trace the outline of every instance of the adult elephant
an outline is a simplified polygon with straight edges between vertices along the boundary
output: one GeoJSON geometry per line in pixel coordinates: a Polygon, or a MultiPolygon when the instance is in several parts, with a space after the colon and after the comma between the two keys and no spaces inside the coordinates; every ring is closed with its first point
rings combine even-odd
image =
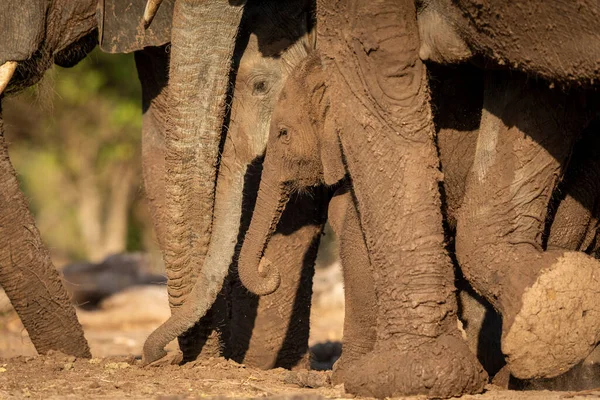
{"type": "MultiPolygon", "coordinates": [[[[600,33],[598,29],[600,5],[593,1],[576,4],[567,1],[514,3],[495,0],[483,4],[477,2],[436,0],[423,3],[418,13],[419,30],[421,35],[420,57],[445,64],[472,59],[486,68],[484,100],[474,166],[466,175],[464,198],[457,213],[456,256],[467,279],[503,316],[502,347],[513,375],[525,379],[557,376],[586,357],[599,341],[600,321],[594,299],[600,284],[598,261],[589,256],[546,245],[544,230],[551,208],[552,194],[565,171],[575,142],[583,130],[600,113],[600,105],[594,85],[600,76],[600,33]],[[517,74],[507,77],[502,67],[527,73],[529,78],[517,74]],[[536,83],[531,75],[545,79],[536,83]]],[[[581,202],[590,202],[581,195],[581,202]]]]}
{"type": "MultiPolygon", "coordinates": [[[[334,371],[334,380],[346,380],[348,388],[354,388],[354,374],[343,377],[348,366],[362,368],[360,357],[372,350],[375,339],[375,297],[370,258],[365,246],[357,211],[362,205],[352,199],[354,179],[344,163],[344,148],[340,151],[334,125],[336,114],[331,112],[333,99],[329,97],[329,77],[323,73],[318,55],[310,55],[288,79],[274,112],[257,205],[241,254],[239,272],[243,283],[253,292],[264,293],[265,288],[259,273],[259,264],[269,257],[263,254],[283,209],[295,191],[309,190],[326,183],[337,190],[329,206],[329,220],[339,237],[346,295],[343,353],[334,371]]],[[[433,92],[436,108],[436,128],[438,132],[438,148],[441,156],[446,198],[446,217],[452,236],[470,169],[479,167],[474,162],[479,135],[486,136],[486,125],[480,126],[482,120],[484,91],[483,72],[463,67],[451,72],[438,68],[433,75],[435,84],[433,92]]],[[[600,194],[597,184],[589,184],[597,175],[598,140],[593,136],[598,132],[586,132],[585,139],[573,153],[574,163],[570,166],[562,189],[567,196],[556,199],[556,214],[548,219],[544,233],[548,238],[546,248],[577,251],[596,252],[598,232],[596,203],[600,194]]],[[[504,362],[496,342],[501,329],[501,322],[482,331],[474,303],[463,294],[462,316],[468,322],[469,346],[482,362],[490,374],[495,374],[504,362]],[[487,349],[478,345],[478,338],[488,342],[487,349]]],[[[524,84],[536,96],[538,104],[543,105],[549,93],[536,91],[530,85],[524,84]]],[[[497,79],[518,80],[515,73],[497,79]]],[[[435,384],[428,394],[441,395],[435,384]]],[[[546,121],[545,127],[549,131],[554,124],[546,121]]],[[[557,94],[567,100],[569,94],[557,94]]],[[[565,371],[572,365],[562,364],[565,371]]],[[[597,129],[598,118],[591,129],[597,129]]],[[[526,101],[528,94],[520,98],[526,101]]]]}
{"type": "MultiPolygon", "coordinates": [[[[527,54],[489,36],[515,35],[514,43],[532,36],[502,17],[508,4],[496,2],[497,9],[487,9],[463,21],[465,27],[438,36],[436,21],[451,27],[462,26],[444,14],[428,15],[428,9],[420,9],[419,20],[422,40],[416,31],[417,13],[412,3],[383,2],[369,3],[355,2],[320,3],[318,25],[327,72],[332,114],[344,154],[346,172],[350,174],[369,253],[375,270],[378,305],[378,339],[373,352],[364,358],[360,370],[353,371],[347,386],[362,394],[382,396],[420,392],[435,395],[430,389],[445,379],[446,390],[471,390],[459,384],[469,381],[459,357],[435,356],[436,368],[426,367],[435,346],[450,347],[447,340],[454,335],[447,318],[455,313],[448,259],[443,247],[436,181],[437,156],[432,149],[432,129],[424,68],[417,55],[458,53],[461,60],[475,55],[504,54],[513,66],[525,65],[522,69],[559,82],[589,83],[597,78],[598,34],[594,18],[575,19],[579,9],[567,2],[556,9],[538,4],[524,11],[538,16],[542,24],[553,18],[552,35],[530,39],[541,47],[528,48],[543,53],[551,49],[567,58],[571,52],[561,52],[562,38],[579,35],[580,43],[592,40],[589,51],[563,63],[544,60],[542,54],[527,54]],[[406,359],[430,372],[421,374],[423,386],[402,366],[392,360],[406,359]],[[419,356],[414,354],[416,348],[424,348],[419,356]],[[568,25],[582,24],[572,31],[568,25]],[[580,71],[569,62],[581,65],[580,71]]],[[[560,250],[542,251],[543,232],[551,195],[564,168],[574,140],[596,114],[597,104],[590,93],[574,92],[564,96],[547,88],[543,82],[509,79],[490,71],[486,79],[484,110],[475,158],[475,166],[470,170],[458,221],[456,254],[468,280],[504,315],[503,349],[514,375],[524,378],[556,376],[585,357],[598,341],[599,321],[592,297],[600,289],[596,261],[584,254],[560,250]],[[552,116],[558,108],[561,116],[552,116]]],[[[265,294],[276,287],[275,270],[252,288],[265,294]]],[[[448,4],[456,19],[468,14],[470,2],[458,2],[464,9],[448,4]]],[[[259,246],[248,252],[253,263],[263,256],[259,246]]],[[[265,184],[265,189],[277,200],[279,188],[265,184]]],[[[439,13],[432,2],[424,4],[439,13]]],[[[280,135],[287,138],[285,126],[280,135]]]]}
{"type": "MultiPolygon", "coordinates": [[[[378,272],[378,342],[361,369],[352,373],[354,387],[364,386],[379,396],[426,392],[434,385],[433,395],[450,396],[481,389],[481,377],[466,346],[460,341],[455,322],[456,305],[451,262],[445,251],[438,187],[439,172],[429,108],[425,70],[418,57],[418,36],[414,3],[409,1],[359,2],[320,2],[317,15],[321,49],[328,58],[334,78],[332,97],[345,100],[334,103],[344,135],[340,137],[353,181],[354,192],[361,206],[360,216],[373,266],[378,272]],[[434,363],[440,367],[417,378],[412,374],[412,368],[434,363]],[[393,228],[411,225],[411,231],[393,228]],[[470,371],[468,379],[463,380],[465,371],[470,371]],[[402,275],[412,279],[398,279],[402,275]]],[[[143,350],[146,362],[162,357],[164,345],[189,328],[211,306],[224,276],[203,270],[189,298],[179,312],[149,338],[143,350]]],[[[276,286],[281,278],[273,263],[266,260],[261,264],[265,288],[276,286]]],[[[221,10],[220,15],[238,15],[235,6],[221,10]]],[[[174,249],[174,255],[186,255],[184,249],[174,249]]],[[[190,15],[201,6],[197,5],[185,11],[190,15]]],[[[181,181],[177,187],[184,189],[186,181],[181,181]]]]}
{"type": "MultiPolygon", "coordinates": [[[[307,33],[312,23],[310,1],[277,2],[269,1],[251,3],[245,8],[219,1],[195,2],[177,1],[174,10],[168,93],[167,97],[168,123],[165,141],[165,201],[161,217],[166,227],[164,235],[165,260],[173,282],[180,281],[173,288],[177,297],[185,298],[169,320],[151,335],[144,346],[144,362],[154,362],[164,355],[163,347],[171,340],[185,333],[207,314],[221,290],[236,248],[242,239],[252,208],[273,105],[286,75],[314,44],[307,33]],[[226,110],[225,96],[229,90],[228,83],[232,74],[235,80],[229,128],[224,139],[222,156],[217,160],[226,110]],[[214,184],[218,165],[219,170],[216,193],[214,184]]],[[[297,198],[296,206],[288,211],[287,223],[282,224],[279,237],[269,251],[281,267],[295,270],[284,283],[296,299],[287,294],[256,300],[260,307],[279,310],[277,315],[260,314],[255,317],[234,299],[245,295],[245,290],[234,283],[232,289],[232,330],[228,334],[233,342],[230,356],[238,360],[248,361],[248,351],[260,366],[294,366],[300,353],[306,353],[310,299],[310,285],[297,283],[310,279],[323,219],[322,211],[311,206],[307,199],[297,198]],[[240,326],[253,326],[254,334],[250,336],[240,326]],[[248,343],[257,345],[256,351],[243,349],[248,343]],[[286,332],[277,329],[291,322],[286,332]]]]}
{"type": "MultiPolygon", "coordinates": [[[[455,60],[490,54],[502,62],[559,82],[588,84],[598,75],[598,31],[587,13],[577,20],[578,8],[566,2],[555,9],[537,3],[534,7],[540,23],[556,20],[548,36],[535,37],[510,23],[526,19],[503,19],[508,4],[496,1],[496,9],[486,7],[472,19],[464,19],[472,3],[460,2],[445,9],[429,1],[417,14],[410,4],[380,2],[377,9],[354,2],[323,6],[319,25],[329,82],[327,88],[333,99],[344,98],[344,105],[332,99],[329,113],[334,115],[347,170],[351,177],[367,245],[377,274],[378,312],[378,341],[372,354],[363,359],[365,374],[355,370],[348,386],[362,394],[391,395],[413,390],[429,393],[429,387],[413,388],[407,382],[411,374],[400,367],[391,368],[381,360],[404,359],[412,354],[404,342],[408,340],[417,349],[421,340],[435,343],[452,331],[440,322],[454,313],[451,297],[442,300],[443,291],[433,289],[435,284],[443,285],[445,254],[433,240],[437,215],[428,206],[436,201],[435,178],[436,163],[423,156],[436,157],[426,148],[431,130],[423,67],[417,56],[446,55],[441,61],[450,62],[449,53],[462,55],[455,60]],[[571,54],[560,39],[575,35],[582,44],[592,40],[588,50],[563,63],[544,60],[542,53],[552,51],[567,58],[571,54]],[[539,54],[522,53],[520,46],[507,46],[503,35],[513,35],[513,44],[532,39],[539,54]],[[421,43],[409,29],[419,15],[421,43]],[[425,317],[440,329],[427,331],[421,319],[425,317]],[[330,26],[340,14],[351,23],[330,26]],[[398,232],[406,226],[417,227],[409,232],[398,232]],[[422,287],[418,297],[413,285],[422,287]],[[436,318],[430,315],[445,308],[436,318]],[[569,24],[583,24],[572,30],[569,24]],[[408,283],[401,276],[412,276],[408,283]]],[[[596,346],[600,329],[597,308],[592,299],[599,289],[598,262],[584,254],[555,249],[543,251],[543,234],[551,195],[566,165],[574,140],[597,113],[597,101],[591,92],[572,91],[566,94],[548,88],[547,83],[528,80],[518,75],[510,78],[496,72],[487,72],[483,108],[474,166],[468,172],[463,203],[458,213],[456,254],[467,278],[504,316],[503,348],[513,374],[521,378],[554,377],[580,361],[596,346]]],[[[447,375],[437,370],[436,379],[460,380],[460,368],[438,357],[436,366],[448,366],[447,375]]],[[[254,285],[255,290],[267,292],[275,287],[273,278],[266,276],[264,289],[254,285]]],[[[260,251],[248,251],[252,261],[261,256],[260,251]]],[[[538,18],[531,18],[525,22],[536,25],[538,18]]],[[[525,6],[516,13],[534,11],[525,6]]],[[[267,187],[279,199],[276,189],[267,187]]]]}

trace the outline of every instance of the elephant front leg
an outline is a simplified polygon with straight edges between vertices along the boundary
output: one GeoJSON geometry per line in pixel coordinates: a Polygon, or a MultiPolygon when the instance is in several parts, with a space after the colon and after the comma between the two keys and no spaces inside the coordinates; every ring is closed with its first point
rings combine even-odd
{"type": "Polygon", "coordinates": [[[358,211],[375,277],[377,304],[377,337],[374,349],[347,371],[344,388],[356,394],[378,398],[422,394],[432,397],[449,397],[482,391],[488,377],[459,334],[456,321],[457,309],[452,262],[445,250],[439,187],[440,174],[429,98],[426,68],[418,58],[419,40],[414,2],[410,0],[359,0],[330,2],[322,0],[318,8],[319,49],[325,54],[327,71],[332,80],[330,91],[331,105],[329,113],[340,128],[340,140],[358,204],[358,211]]]}
{"type": "Polygon", "coordinates": [[[230,344],[232,353],[230,357],[239,362],[263,369],[280,367],[285,368],[309,368],[308,346],[310,314],[314,265],[323,228],[325,215],[324,208],[327,196],[321,188],[316,188],[309,194],[293,196],[282,215],[276,230],[266,248],[264,257],[277,265],[281,275],[280,288],[270,295],[258,297],[252,294],[238,281],[232,288],[232,307],[230,327],[231,331],[230,344]]]}
{"type": "Polygon", "coordinates": [[[600,290],[600,262],[582,253],[562,250],[543,250],[542,238],[551,195],[568,159],[574,142],[588,121],[585,104],[577,94],[568,95],[547,88],[546,84],[506,75],[489,73],[486,78],[484,106],[474,165],[469,175],[464,200],[457,219],[456,255],[466,278],[503,316],[502,348],[512,374],[519,378],[553,377],[562,373],[586,357],[600,338],[600,305],[597,301],[597,294],[600,290]]]}
{"type": "Polygon", "coordinates": [[[91,354],[81,326],[57,271],[52,264],[49,253],[42,241],[33,217],[29,210],[25,197],[20,190],[15,172],[9,158],[7,146],[4,139],[3,122],[0,113],[0,285],[4,289],[27,331],[38,353],[44,354],[50,350],[58,350],[75,356],[89,358],[91,354]]]}
{"type": "Polygon", "coordinates": [[[376,338],[376,301],[374,277],[359,218],[350,188],[344,187],[336,192],[329,205],[328,220],[337,236],[339,243],[339,250],[343,273],[345,296],[345,308],[343,344],[341,357],[335,364],[333,370],[333,382],[340,383],[353,377],[347,375],[347,371],[353,364],[360,363],[360,358],[373,350],[376,338]]]}

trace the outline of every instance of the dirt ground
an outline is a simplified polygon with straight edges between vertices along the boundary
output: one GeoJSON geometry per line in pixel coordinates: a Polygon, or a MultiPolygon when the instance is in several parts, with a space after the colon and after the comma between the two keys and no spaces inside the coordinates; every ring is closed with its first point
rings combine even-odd
{"type": "MultiPolygon", "coordinates": [[[[34,398],[45,399],[72,398],[152,398],[157,399],[238,398],[309,399],[354,397],[344,393],[343,385],[331,386],[329,371],[289,371],[281,369],[262,371],[221,359],[204,360],[182,366],[153,367],[141,368],[139,359],[143,342],[149,333],[169,316],[165,287],[144,286],[130,289],[106,299],[98,311],[77,310],[91,348],[94,359],[81,359],[56,353],[41,357],[37,355],[17,316],[0,296],[0,399],[34,398]]],[[[315,291],[311,321],[311,346],[341,340],[343,320],[343,290],[339,268],[334,267],[318,270],[315,280],[315,291]]],[[[583,392],[505,391],[490,385],[484,394],[476,396],[464,396],[463,399],[486,399],[495,400],[522,399],[526,400],[549,399],[581,399],[600,398],[600,388],[583,392]]],[[[168,350],[176,351],[176,343],[170,343],[168,350]]]]}

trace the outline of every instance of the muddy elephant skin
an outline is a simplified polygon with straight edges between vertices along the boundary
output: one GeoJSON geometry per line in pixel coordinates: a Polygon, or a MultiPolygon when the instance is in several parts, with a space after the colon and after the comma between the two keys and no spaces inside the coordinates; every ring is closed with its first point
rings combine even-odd
{"type": "MultiPolygon", "coordinates": [[[[581,253],[570,253],[563,250],[540,251],[549,203],[559,177],[564,172],[574,141],[594,116],[597,103],[584,92],[563,93],[549,89],[547,83],[531,81],[519,76],[509,78],[501,73],[487,72],[485,78],[480,132],[475,145],[464,149],[475,159],[474,167],[462,169],[464,201],[458,200],[462,207],[456,207],[457,233],[457,256],[469,280],[504,316],[503,350],[515,375],[526,378],[556,375],[583,359],[598,341],[596,321],[585,311],[595,306],[586,299],[596,291],[595,261],[581,253]],[[497,212],[506,201],[501,196],[515,196],[505,188],[490,190],[490,182],[501,184],[502,179],[488,180],[486,186],[481,186],[481,170],[491,174],[517,170],[525,186],[533,185],[536,201],[527,200],[526,191],[522,191],[527,208],[521,209],[513,221],[499,220],[494,224],[489,224],[490,216],[486,214],[487,226],[493,229],[510,229],[520,236],[510,240],[506,249],[495,253],[494,259],[484,257],[482,251],[492,244],[491,237],[501,245],[511,236],[505,234],[478,235],[482,228],[469,221],[475,216],[481,218],[483,209],[497,212]],[[560,281],[555,275],[571,269],[572,263],[579,264],[581,270],[571,283],[581,289],[578,293],[582,302],[570,302],[559,295],[557,305],[550,306],[539,321],[528,320],[530,304],[536,301],[548,301],[540,294],[548,284],[551,288],[550,293],[560,293],[540,271],[549,272],[558,286],[560,281]],[[543,332],[554,333],[546,324],[560,320],[568,320],[572,326],[557,334],[560,349],[566,349],[567,342],[574,345],[562,353],[546,348],[550,341],[541,341],[532,346],[526,339],[527,332],[539,336],[543,332]],[[505,268],[508,262],[497,254],[518,255],[518,241],[524,241],[522,246],[527,252],[527,243],[533,244],[533,252],[528,256],[543,261],[528,268],[514,266],[514,270],[505,268]],[[521,151],[524,157],[520,164],[491,167],[490,162],[504,162],[512,157],[520,157],[521,151]],[[510,129],[522,130],[514,136],[503,134],[490,135],[490,130],[502,129],[503,124],[510,129]],[[493,137],[505,146],[506,152],[497,157],[492,154],[496,151],[493,137]],[[500,197],[494,207],[488,208],[481,201],[500,197]],[[558,120],[548,114],[555,109],[565,110],[558,120]],[[473,200],[468,197],[480,185],[486,194],[474,194],[473,200]],[[534,224],[526,222],[535,206],[536,211],[534,224]],[[533,165],[520,170],[518,166],[528,162],[530,156],[533,165]],[[515,231],[514,224],[527,224],[515,231]],[[534,121],[555,121],[541,125],[534,121]],[[558,266],[552,266],[552,260],[559,259],[558,266]],[[538,136],[536,129],[543,127],[543,133],[538,136]],[[511,117],[503,116],[503,112],[513,112],[511,117]],[[590,111],[586,113],[584,104],[589,104],[590,111]],[[544,264],[544,258],[549,259],[549,264],[544,264]],[[575,338],[569,332],[577,332],[575,338]]],[[[329,156],[340,152],[339,146],[328,146],[328,127],[324,127],[322,136],[315,137],[311,130],[319,130],[319,124],[327,124],[327,116],[349,109],[355,113],[360,106],[352,107],[347,99],[342,106],[333,102],[319,107],[309,102],[315,98],[324,103],[328,92],[334,92],[336,74],[326,66],[331,59],[336,60],[340,53],[327,53],[328,38],[337,34],[337,30],[327,31],[327,23],[319,26],[326,44],[323,48],[325,69],[333,78],[319,82],[306,73],[303,85],[297,92],[311,93],[305,98],[295,98],[285,112],[288,97],[295,89],[283,92],[275,115],[272,128],[258,202],[247,240],[241,254],[240,274],[244,283],[253,291],[264,294],[274,290],[278,281],[277,272],[268,258],[264,256],[264,247],[289,195],[300,188],[325,182],[331,184],[340,178],[340,167],[331,162],[329,156]],[[311,120],[292,110],[312,110],[311,120]],[[278,160],[271,161],[271,153],[278,160]]],[[[383,240],[379,238],[369,239],[368,221],[377,206],[374,201],[373,209],[365,206],[369,192],[360,194],[361,176],[372,166],[364,166],[353,173],[352,164],[359,162],[365,151],[352,152],[351,137],[361,123],[349,127],[343,120],[329,129],[340,131],[341,147],[346,171],[352,180],[354,194],[371,260],[376,260],[375,253],[383,240]]],[[[343,68],[348,65],[357,65],[362,79],[361,85],[376,84],[380,96],[394,93],[375,72],[369,75],[368,63],[361,59],[361,49],[373,56],[374,62],[385,59],[384,46],[376,44],[377,34],[386,35],[385,30],[377,31],[371,37],[366,29],[354,29],[361,34],[360,44],[355,44],[354,53],[358,59],[340,66],[334,61],[344,77],[345,82],[352,81],[354,71],[343,68]],[[372,75],[377,76],[378,81],[372,82],[372,75]]],[[[348,387],[361,393],[394,389],[370,386],[369,382],[363,383],[354,375],[348,387]]],[[[377,130],[370,124],[363,135],[367,143],[375,142],[377,130]]],[[[416,106],[407,95],[397,99],[399,105],[416,106]]],[[[370,160],[385,159],[390,149],[384,148],[370,160]]],[[[393,312],[386,303],[387,330],[393,312]]],[[[390,177],[394,174],[384,172],[388,166],[380,165],[380,176],[390,177]]],[[[394,114],[385,113],[383,108],[378,115],[393,121],[394,114]]],[[[406,170],[412,167],[406,156],[400,163],[406,170]]],[[[387,191],[395,192],[399,184],[390,182],[387,191]]],[[[514,215],[515,210],[504,209],[499,215],[514,215]]],[[[378,343],[382,342],[381,337],[393,335],[378,331],[378,343]]],[[[397,71],[402,67],[389,64],[389,71],[397,71]]],[[[386,190],[370,190],[380,196],[385,195],[386,190]]],[[[348,43],[343,49],[353,49],[353,43],[348,43]]],[[[374,177],[368,182],[377,182],[383,178],[374,177]]],[[[399,55],[396,64],[404,60],[399,55]]],[[[406,388],[401,388],[400,393],[407,393],[406,388]]],[[[416,86],[414,75],[410,82],[416,86]]],[[[398,238],[394,237],[391,242],[398,243],[398,238]]],[[[407,76],[394,73],[394,77],[407,76]]],[[[310,61],[305,65],[310,71],[310,61]]],[[[354,98],[349,94],[343,99],[354,98]]],[[[384,203],[388,209],[392,203],[384,203]]]]}
{"type": "Polygon", "coordinates": [[[516,4],[505,0],[492,0],[484,2],[469,0],[424,0],[418,2],[418,20],[421,42],[419,53],[422,59],[448,64],[474,58],[487,68],[491,67],[518,70],[559,83],[589,86],[598,83],[600,72],[600,32],[597,28],[600,21],[600,4],[594,0],[585,0],[578,2],[563,0],[544,1],[534,0],[516,4]]]}
{"type": "MultiPolygon", "coordinates": [[[[556,211],[552,195],[567,169],[576,140],[598,114],[597,82],[600,77],[600,33],[598,29],[600,5],[595,1],[576,3],[565,1],[515,3],[498,0],[488,2],[434,0],[419,2],[418,22],[421,39],[419,54],[422,59],[447,64],[469,60],[485,69],[483,107],[476,146],[460,148],[475,157],[473,168],[457,172],[465,177],[461,193],[450,193],[447,205],[456,212],[456,256],[467,279],[503,316],[502,350],[507,356],[511,373],[521,379],[554,377],[583,360],[600,339],[600,321],[593,299],[600,286],[597,261],[583,253],[568,251],[582,249],[585,239],[592,246],[595,229],[587,224],[595,208],[590,203],[594,185],[570,186],[570,194],[556,211]],[[570,212],[574,212],[578,200],[580,221],[574,224],[568,221],[570,212]],[[550,239],[546,225],[554,216],[558,222],[550,239]],[[588,204],[587,212],[580,206],[588,204]],[[587,229],[591,236],[584,238],[587,229]]],[[[595,165],[588,165],[589,170],[578,179],[584,181],[594,174],[595,165]]]]}
{"type": "MultiPolygon", "coordinates": [[[[243,239],[242,203],[252,203],[252,193],[247,191],[246,175],[256,173],[256,168],[245,171],[262,157],[273,104],[285,76],[306,50],[311,22],[308,1],[290,2],[284,5],[268,2],[245,10],[239,5],[230,7],[217,1],[206,5],[206,10],[196,9],[197,2],[180,1],[176,10],[173,1],[164,1],[150,29],[139,29],[145,0],[133,0],[127,3],[103,0],[99,4],[89,1],[72,2],[67,6],[50,1],[30,1],[23,4],[3,3],[14,16],[15,8],[21,12],[19,18],[2,18],[0,27],[4,32],[0,59],[16,66],[16,71],[8,69],[12,76],[7,91],[12,92],[35,83],[53,62],[66,67],[75,65],[100,42],[101,49],[111,52],[137,51],[136,58],[143,89],[144,119],[143,160],[145,182],[161,247],[179,246],[168,239],[167,222],[181,218],[192,226],[185,230],[189,236],[175,234],[183,250],[173,259],[167,249],[170,302],[175,310],[181,305],[195,282],[209,242],[211,213],[219,147],[223,146],[222,131],[231,132],[223,159],[221,197],[232,191],[233,204],[223,201],[220,214],[227,216],[216,233],[227,231],[226,235],[215,235],[213,255],[226,248],[218,258],[218,270],[227,271],[238,241],[243,239]],[[197,45],[194,30],[205,30],[206,51],[187,52],[186,47],[197,45]],[[207,25],[196,19],[185,7],[190,7],[212,22],[207,25]],[[227,106],[224,98],[233,93],[234,97],[230,115],[225,113],[227,106]],[[213,184],[190,185],[185,175],[203,183],[203,177],[213,184]],[[205,83],[219,93],[198,97],[196,93],[205,93],[205,83]],[[242,130],[242,120],[255,128],[257,133],[242,130]],[[172,46],[151,47],[164,44],[171,39],[172,18],[174,42],[172,46]],[[198,216],[177,217],[180,209],[198,216]],[[167,180],[164,171],[174,163],[173,172],[167,180]],[[213,36],[223,39],[223,46],[212,42],[213,36]],[[171,97],[166,90],[169,75],[171,79],[171,97]],[[217,20],[230,14],[229,24],[217,20]],[[182,158],[187,163],[177,172],[182,158]],[[188,76],[185,68],[196,70],[188,76]],[[172,189],[180,183],[184,190],[172,189]],[[194,199],[185,202],[188,193],[194,199]],[[220,122],[211,119],[216,113],[220,122]]],[[[270,300],[246,299],[254,306],[241,306],[241,299],[249,296],[232,279],[230,296],[238,296],[231,310],[223,310],[224,297],[219,298],[220,311],[213,310],[188,333],[180,336],[180,344],[187,359],[195,358],[201,350],[216,356],[224,351],[245,362],[267,368],[274,366],[293,366],[306,358],[308,328],[307,313],[310,295],[309,285],[298,285],[299,279],[310,279],[317,243],[322,227],[322,211],[299,200],[294,222],[284,230],[282,239],[271,251],[281,262],[281,268],[297,269],[289,277],[290,291],[299,294],[296,299],[285,296],[272,296],[270,300]],[[243,327],[234,333],[239,337],[222,339],[230,343],[243,342],[236,350],[221,348],[220,338],[212,336],[210,345],[205,343],[214,328],[225,329],[223,318],[214,315],[245,316],[243,327]],[[305,321],[292,329],[288,326],[290,320],[305,321]],[[264,335],[273,337],[269,343],[260,332],[264,324],[264,335]],[[277,257],[278,251],[286,251],[286,257],[277,257]],[[275,326],[260,321],[278,321],[275,326]],[[269,317],[277,310],[277,318],[269,317]],[[301,310],[302,317],[293,317],[301,310]]]]}
{"type": "MultiPolygon", "coordinates": [[[[528,88],[512,102],[518,103],[518,114],[513,107],[513,118],[521,120],[519,127],[534,137],[536,130],[524,123],[526,116],[535,115],[544,122],[544,131],[561,130],[567,136],[562,140],[578,143],[564,146],[569,161],[563,163],[558,182],[537,183],[544,193],[535,195],[544,204],[546,217],[536,228],[536,245],[539,250],[568,251],[578,251],[593,255],[597,253],[598,219],[597,199],[600,192],[597,183],[598,170],[597,153],[600,149],[597,137],[599,117],[594,113],[594,94],[572,89],[568,91],[542,89],[544,83],[525,82],[523,75],[512,71],[511,75],[493,74],[495,82],[505,82],[528,88]],[[549,116],[550,112],[554,113],[566,104],[574,105],[563,118],[549,116]],[[587,107],[577,107],[576,98],[588,99],[587,107]],[[567,120],[574,124],[567,131],[567,120]],[[543,111],[550,100],[552,106],[543,111]],[[591,117],[592,123],[587,125],[591,117]]],[[[473,168],[476,151],[481,151],[483,141],[479,141],[480,126],[483,122],[482,135],[486,136],[486,123],[490,110],[484,108],[484,98],[493,94],[484,89],[490,73],[468,65],[457,68],[432,65],[430,71],[438,148],[444,180],[443,190],[444,200],[444,213],[448,229],[448,244],[450,251],[461,257],[466,256],[456,252],[454,244],[457,220],[460,216],[465,194],[469,188],[469,177],[473,168]]],[[[490,306],[483,332],[479,332],[475,325],[482,324],[483,314],[479,320],[471,305],[478,303],[463,291],[461,295],[462,307],[462,316],[467,318],[465,328],[471,348],[478,356],[488,372],[493,376],[504,363],[504,357],[501,353],[501,333],[502,322],[490,306]]],[[[533,148],[538,160],[553,147],[546,148],[551,141],[542,139],[536,143],[529,143],[533,148]]],[[[540,168],[533,174],[532,181],[542,176],[544,169],[540,168]]],[[[573,364],[562,361],[561,368],[565,371],[573,364]]],[[[487,199],[478,203],[478,207],[486,207],[487,199]]],[[[502,164],[503,168],[510,168],[505,158],[502,164]]],[[[551,353],[550,348],[541,354],[551,353]]]]}
{"type": "MultiPolygon", "coordinates": [[[[433,71],[435,116],[446,198],[445,216],[449,224],[450,235],[454,235],[456,216],[465,193],[465,185],[475,157],[484,96],[484,73],[470,67],[438,68],[433,71]]],[[[274,132],[267,148],[266,172],[263,179],[272,185],[284,184],[296,191],[321,183],[324,165],[332,166],[332,155],[342,156],[329,146],[322,131],[324,114],[315,113],[311,124],[299,110],[314,109],[310,102],[302,102],[302,96],[309,98],[310,89],[319,88],[318,84],[305,77],[302,83],[293,82],[303,76],[300,72],[290,78],[281,96],[281,103],[272,122],[280,126],[276,141],[274,132]],[[318,132],[313,135],[310,129],[300,129],[301,122],[318,132]],[[294,106],[286,107],[289,101],[295,101],[294,106]]],[[[582,183],[594,179],[597,168],[596,155],[588,148],[595,148],[591,130],[572,155],[577,162],[568,171],[558,198],[556,216],[547,223],[548,246],[571,250],[595,252],[594,240],[598,233],[595,203],[600,193],[594,185],[581,193],[582,183]],[[585,211],[578,202],[585,201],[589,208],[585,211]]],[[[361,328],[373,323],[372,315],[374,294],[369,294],[369,274],[364,271],[370,264],[368,254],[361,258],[361,239],[351,241],[352,245],[345,245],[344,235],[352,235],[352,226],[340,225],[346,211],[344,194],[352,199],[346,189],[340,189],[329,206],[329,219],[334,229],[341,237],[341,253],[345,277],[347,308],[343,356],[334,373],[334,379],[343,379],[340,366],[346,362],[346,358],[354,359],[355,353],[362,354],[354,348],[355,341],[368,350],[375,338],[361,328]],[[354,293],[352,272],[359,275],[360,288],[354,293]],[[351,257],[343,257],[348,252],[353,253],[351,257]],[[350,321],[362,322],[353,326],[350,321]],[[357,308],[352,304],[364,304],[357,308]]],[[[462,317],[466,318],[469,346],[480,359],[490,373],[495,374],[504,364],[504,358],[500,351],[501,322],[497,321],[493,326],[487,326],[480,332],[484,309],[470,304],[478,301],[461,295],[462,317]],[[487,348],[481,348],[481,340],[488,344],[487,348]]],[[[243,280],[251,290],[264,290],[255,263],[246,263],[243,255],[241,273],[243,280]]],[[[259,262],[264,265],[270,259],[265,253],[259,262]]],[[[264,237],[264,226],[257,231],[262,241],[264,237]]],[[[253,241],[255,232],[251,231],[248,236],[249,243],[253,241]]],[[[280,200],[272,199],[270,204],[279,204],[280,200]]],[[[323,85],[318,95],[322,97],[323,85]]],[[[259,202],[269,201],[259,197],[259,202]]]]}

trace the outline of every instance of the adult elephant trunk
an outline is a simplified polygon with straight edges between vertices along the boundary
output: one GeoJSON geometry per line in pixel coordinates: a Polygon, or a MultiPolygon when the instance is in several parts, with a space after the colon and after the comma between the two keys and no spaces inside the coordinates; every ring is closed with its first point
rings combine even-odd
{"type": "Polygon", "coordinates": [[[290,198],[291,188],[269,177],[276,172],[267,170],[263,174],[260,185],[257,199],[250,226],[246,235],[240,254],[238,269],[240,280],[247,289],[258,295],[267,295],[273,293],[280,286],[280,276],[276,266],[264,257],[264,252],[271,237],[275,231],[280,218],[290,198]]]}
{"type": "Polygon", "coordinates": [[[233,53],[237,34],[243,11],[243,1],[231,2],[222,1],[179,0],[174,4],[169,90],[169,105],[170,117],[165,146],[166,150],[165,159],[167,175],[165,184],[166,196],[165,219],[167,226],[164,254],[168,277],[171,306],[179,309],[173,311],[172,317],[151,334],[144,346],[144,362],[152,362],[164,356],[164,346],[193,326],[209,309],[221,288],[224,277],[222,272],[211,269],[197,270],[202,265],[209,246],[212,225],[218,155],[223,122],[226,110],[226,97],[233,53]]]}

